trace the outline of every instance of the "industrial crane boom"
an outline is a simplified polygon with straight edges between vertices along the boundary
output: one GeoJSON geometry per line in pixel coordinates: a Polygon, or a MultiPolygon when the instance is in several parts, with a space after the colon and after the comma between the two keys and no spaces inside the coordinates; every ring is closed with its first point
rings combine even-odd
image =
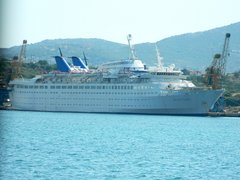
{"type": "Polygon", "coordinates": [[[229,55],[229,49],[230,33],[226,33],[223,46],[222,53],[220,54],[215,54],[213,60],[211,64],[211,66],[206,69],[207,83],[208,85],[212,86],[213,89],[217,89],[221,88],[221,81],[226,72],[226,66],[227,58],[229,55]]]}
{"type": "Polygon", "coordinates": [[[229,55],[229,47],[230,35],[231,37],[230,33],[226,33],[224,43],[221,57],[220,64],[221,74],[224,75],[225,75],[226,71],[226,64],[227,58],[229,55]]]}
{"type": "Polygon", "coordinates": [[[26,56],[26,50],[27,40],[23,40],[23,45],[22,43],[21,49],[18,56],[14,56],[12,62],[12,69],[11,78],[13,81],[13,79],[21,77],[21,69],[22,65],[25,60],[26,56]]]}

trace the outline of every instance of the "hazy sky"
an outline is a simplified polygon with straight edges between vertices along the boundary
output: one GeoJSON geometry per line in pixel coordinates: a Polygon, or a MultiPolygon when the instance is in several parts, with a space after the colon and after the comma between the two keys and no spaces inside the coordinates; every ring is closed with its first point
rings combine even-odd
{"type": "Polygon", "coordinates": [[[126,38],[127,34],[131,33],[134,39],[134,43],[153,42],[175,35],[192,32],[202,31],[231,24],[240,21],[240,0],[0,0],[0,5],[1,40],[0,47],[8,47],[16,45],[21,45],[23,39],[27,39],[29,43],[35,43],[46,39],[69,38],[99,38],[121,43],[127,43],[126,38]]]}

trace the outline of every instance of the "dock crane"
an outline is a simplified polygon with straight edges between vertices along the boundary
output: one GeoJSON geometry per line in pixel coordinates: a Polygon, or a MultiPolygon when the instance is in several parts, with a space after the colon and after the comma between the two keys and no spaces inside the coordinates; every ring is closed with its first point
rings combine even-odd
{"type": "Polygon", "coordinates": [[[209,86],[213,88],[211,89],[221,89],[221,84],[224,74],[225,76],[226,70],[226,65],[227,59],[229,55],[229,43],[231,34],[230,33],[226,33],[223,47],[222,52],[221,54],[215,54],[211,64],[206,70],[206,74],[207,84],[209,86]]]}
{"type": "Polygon", "coordinates": [[[23,45],[22,43],[21,49],[18,56],[14,56],[12,62],[12,71],[11,78],[13,81],[13,79],[21,77],[21,71],[22,65],[26,58],[26,50],[27,40],[23,40],[23,45]]]}

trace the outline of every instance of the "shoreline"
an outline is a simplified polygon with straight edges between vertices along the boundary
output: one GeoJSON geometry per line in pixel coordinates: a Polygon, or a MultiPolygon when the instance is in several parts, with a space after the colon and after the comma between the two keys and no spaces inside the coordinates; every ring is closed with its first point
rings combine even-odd
{"type": "MultiPolygon", "coordinates": [[[[208,112],[207,116],[212,117],[240,117],[240,110],[239,112],[235,112],[234,110],[234,112],[227,110],[229,111],[223,112],[208,112]]],[[[0,106],[0,110],[6,110],[8,111],[15,110],[10,107],[8,107],[0,106]]]]}
{"type": "Polygon", "coordinates": [[[208,116],[213,117],[240,117],[240,113],[231,113],[227,112],[229,113],[225,112],[210,112],[209,111],[208,116]]]}

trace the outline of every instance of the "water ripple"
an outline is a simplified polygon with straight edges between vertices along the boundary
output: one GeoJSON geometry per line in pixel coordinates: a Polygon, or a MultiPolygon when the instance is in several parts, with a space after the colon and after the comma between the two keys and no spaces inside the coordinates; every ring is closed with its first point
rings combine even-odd
{"type": "Polygon", "coordinates": [[[1,143],[0,150],[1,154],[0,179],[172,179],[240,179],[240,122],[238,118],[184,117],[129,115],[97,114],[45,113],[35,112],[1,111],[1,143]]]}

